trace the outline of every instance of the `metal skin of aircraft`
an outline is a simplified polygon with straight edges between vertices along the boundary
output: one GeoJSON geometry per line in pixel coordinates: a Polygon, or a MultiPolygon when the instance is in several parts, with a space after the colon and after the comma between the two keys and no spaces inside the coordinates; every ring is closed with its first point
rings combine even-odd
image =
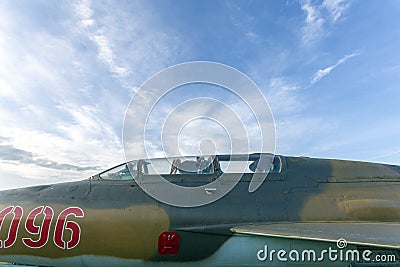
{"type": "MultiPolygon", "coordinates": [[[[143,191],[132,176],[142,176],[143,180],[150,179],[153,174],[148,160],[139,160],[123,164],[85,180],[81,181],[31,187],[0,192],[0,261],[18,264],[48,266],[289,266],[397,266],[400,262],[400,166],[352,161],[276,156],[265,180],[255,192],[248,191],[250,181],[259,170],[254,166],[259,154],[247,155],[248,167],[237,184],[228,194],[214,202],[196,207],[180,207],[166,204],[153,198],[143,191]],[[127,172],[129,166],[134,165],[134,171],[127,172]]],[[[211,164],[199,171],[192,168],[184,170],[180,167],[184,162],[175,162],[163,177],[170,182],[181,186],[196,187],[217,179],[224,171],[224,160],[229,160],[230,156],[214,156],[211,164]]],[[[185,161],[188,166],[195,161],[185,161]]]]}

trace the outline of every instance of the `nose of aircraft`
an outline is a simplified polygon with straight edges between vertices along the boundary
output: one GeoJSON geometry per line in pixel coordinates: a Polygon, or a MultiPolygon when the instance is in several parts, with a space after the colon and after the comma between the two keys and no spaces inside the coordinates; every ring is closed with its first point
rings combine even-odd
{"type": "MultiPolygon", "coordinates": [[[[26,255],[30,257],[59,258],[87,255],[93,255],[103,257],[114,257],[128,259],[148,259],[157,254],[158,242],[160,234],[169,230],[169,217],[166,211],[154,203],[129,201],[124,199],[117,201],[111,201],[105,196],[90,195],[90,184],[83,182],[48,185],[2,191],[0,193],[0,247],[8,250],[0,249],[0,261],[9,259],[9,255],[26,255]]],[[[108,194],[114,195],[119,192],[112,192],[113,187],[109,187],[108,194]]]]}

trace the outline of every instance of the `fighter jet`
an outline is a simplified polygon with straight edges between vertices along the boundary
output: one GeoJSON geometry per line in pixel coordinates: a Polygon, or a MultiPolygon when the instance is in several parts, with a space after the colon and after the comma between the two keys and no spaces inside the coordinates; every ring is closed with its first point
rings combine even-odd
{"type": "Polygon", "coordinates": [[[56,266],[329,266],[398,266],[400,262],[400,166],[352,161],[273,155],[268,164],[262,163],[264,154],[226,155],[189,157],[169,159],[148,159],[132,160],[81,181],[31,187],[0,192],[0,261],[25,265],[56,266]],[[154,177],[161,177],[171,184],[186,188],[204,188],[204,197],[218,195],[218,188],[206,188],[211,182],[222,183],[239,178],[230,191],[220,198],[204,205],[178,205],[166,203],[145,192],[143,185],[147,183],[152,185],[154,192],[163,193],[164,188],[154,177]],[[249,190],[249,186],[256,178],[265,176],[255,190],[249,190]],[[237,164],[245,168],[235,169],[237,164]],[[229,178],[219,182],[222,176],[229,178]]]}

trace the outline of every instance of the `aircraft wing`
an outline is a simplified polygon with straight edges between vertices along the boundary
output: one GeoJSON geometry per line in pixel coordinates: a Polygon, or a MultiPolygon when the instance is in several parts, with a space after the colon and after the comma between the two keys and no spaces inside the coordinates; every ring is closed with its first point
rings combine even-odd
{"type": "Polygon", "coordinates": [[[400,223],[358,222],[297,222],[291,223],[287,223],[275,223],[253,224],[235,227],[231,228],[231,232],[241,234],[278,237],[285,238],[335,242],[341,239],[345,239],[348,244],[400,249],[400,223]]]}

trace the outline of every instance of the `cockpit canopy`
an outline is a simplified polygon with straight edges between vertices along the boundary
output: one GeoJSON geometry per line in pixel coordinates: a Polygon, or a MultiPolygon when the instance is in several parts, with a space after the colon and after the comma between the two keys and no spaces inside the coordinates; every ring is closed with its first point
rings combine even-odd
{"type": "Polygon", "coordinates": [[[110,180],[131,180],[138,175],[172,175],[212,175],[219,176],[223,173],[280,173],[282,169],[282,160],[279,155],[261,154],[241,155],[191,156],[168,158],[161,158],[133,160],[122,164],[96,175],[91,179],[110,180]]]}

